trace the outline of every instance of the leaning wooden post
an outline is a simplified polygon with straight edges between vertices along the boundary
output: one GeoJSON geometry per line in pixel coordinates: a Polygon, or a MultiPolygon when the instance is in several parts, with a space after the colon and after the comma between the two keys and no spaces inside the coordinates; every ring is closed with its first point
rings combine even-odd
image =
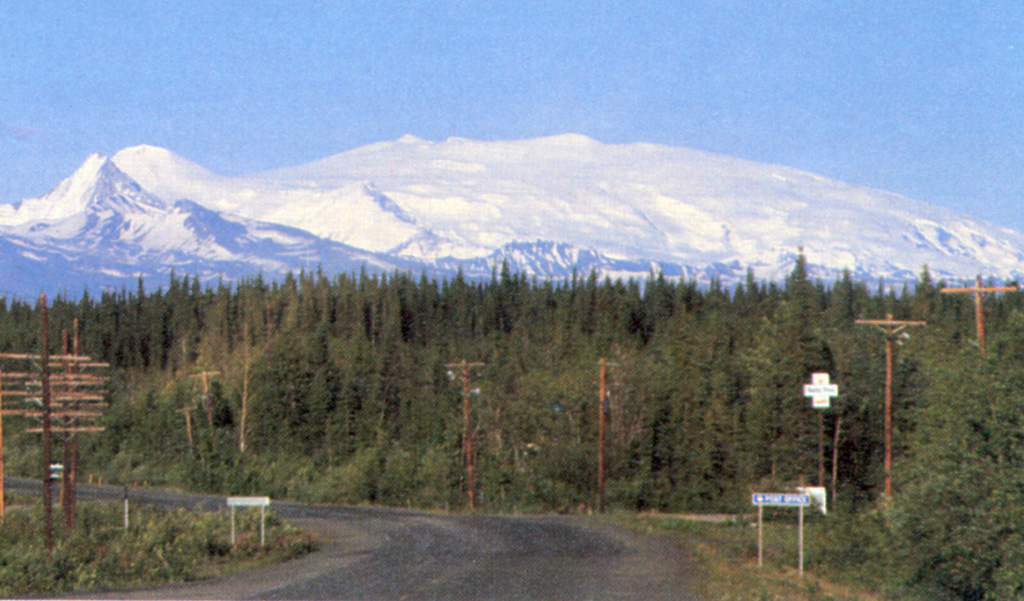
{"type": "Polygon", "coordinates": [[[836,498],[838,471],[839,445],[842,420],[842,416],[838,416],[836,420],[833,444],[832,471],[832,498],[834,503],[836,498]]]}

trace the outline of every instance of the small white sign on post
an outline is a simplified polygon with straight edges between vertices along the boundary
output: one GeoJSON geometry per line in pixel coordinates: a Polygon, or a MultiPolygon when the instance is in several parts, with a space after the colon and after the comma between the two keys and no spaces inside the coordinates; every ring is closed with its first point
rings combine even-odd
{"type": "Polygon", "coordinates": [[[812,376],[812,383],[803,385],[804,396],[812,398],[812,407],[816,409],[828,409],[830,405],[830,399],[839,395],[838,386],[830,382],[830,377],[828,373],[814,373],[812,376]]]}
{"type": "Polygon", "coordinates": [[[815,506],[816,504],[823,515],[827,515],[827,493],[825,487],[798,487],[797,489],[800,493],[808,495],[815,506]]]}
{"type": "Polygon", "coordinates": [[[270,497],[227,497],[227,504],[230,508],[231,514],[231,547],[235,548],[235,507],[260,507],[261,527],[260,525],[261,546],[265,546],[265,509],[270,503],[270,497]]]}
{"type": "Polygon", "coordinates": [[[758,507],[758,565],[760,569],[763,565],[763,506],[797,507],[799,512],[798,545],[798,556],[799,576],[803,578],[803,526],[804,518],[803,508],[811,504],[811,496],[807,494],[777,493],[752,493],[752,504],[758,507]]]}

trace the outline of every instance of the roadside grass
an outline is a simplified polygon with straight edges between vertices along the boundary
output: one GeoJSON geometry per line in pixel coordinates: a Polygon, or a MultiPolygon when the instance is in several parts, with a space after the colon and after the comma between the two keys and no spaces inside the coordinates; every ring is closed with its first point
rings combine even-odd
{"type": "Polygon", "coordinates": [[[822,550],[827,543],[828,533],[823,520],[810,520],[805,524],[804,541],[804,576],[800,576],[798,568],[798,536],[795,516],[780,515],[764,522],[763,568],[758,566],[757,524],[756,519],[743,518],[715,523],[674,516],[611,514],[609,520],[650,533],[674,533],[684,540],[706,572],[708,594],[717,601],[880,601],[883,586],[875,578],[879,575],[866,566],[846,566],[841,570],[830,568],[822,550]]]}
{"type": "Polygon", "coordinates": [[[294,558],[315,550],[316,542],[313,537],[283,522],[269,511],[266,516],[266,546],[260,545],[258,512],[238,512],[236,516],[236,547],[230,544],[230,518],[226,512],[206,513],[182,510],[166,510],[150,506],[133,506],[128,529],[124,528],[122,504],[105,501],[79,503],[75,528],[69,533],[64,532],[59,507],[54,512],[54,549],[49,553],[45,550],[41,504],[19,504],[8,511],[0,529],[0,596],[4,598],[142,587],[197,580],[294,558]]]}

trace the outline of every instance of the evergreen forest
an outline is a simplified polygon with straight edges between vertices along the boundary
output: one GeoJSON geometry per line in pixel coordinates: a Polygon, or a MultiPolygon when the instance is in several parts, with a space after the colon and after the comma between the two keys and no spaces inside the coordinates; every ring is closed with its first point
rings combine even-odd
{"type": "MultiPolygon", "coordinates": [[[[110,364],[111,385],[101,433],[80,434],[80,479],[168,486],[227,494],[255,494],[317,502],[367,503],[458,511],[468,509],[465,443],[471,441],[477,510],[585,512],[598,509],[599,428],[604,411],[605,493],[608,510],[751,513],[751,492],[784,492],[821,483],[830,493],[829,519],[863,531],[850,546],[870,555],[871,540],[892,549],[905,548],[897,579],[912,589],[933,588],[952,598],[1016,598],[1024,593],[1024,294],[1012,292],[985,295],[986,345],[978,347],[973,295],[944,293],[925,267],[915,285],[893,287],[844,277],[832,283],[810,280],[802,257],[784,282],[702,286],[653,275],[643,282],[601,280],[585,273],[562,281],[535,280],[502,267],[486,282],[457,277],[441,282],[400,272],[388,275],[300,273],[272,283],[258,276],[228,285],[173,274],[165,285],[50,300],[50,329],[70,329],[78,319],[82,353],[110,364]],[[892,379],[893,495],[885,497],[886,332],[858,321],[890,317],[927,323],[903,331],[894,344],[892,379]],[[840,391],[828,410],[814,409],[802,389],[816,372],[827,372],[840,391]],[[602,360],[607,397],[600,398],[602,360]]],[[[34,352],[40,345],[39,308],[35,302],[8,300],[0,303],[0,352],[34,352]]],[[[4,417],[7,475],[37,475],[41,460],[39,435],[29,432],[31,417],[4,417]]]]}

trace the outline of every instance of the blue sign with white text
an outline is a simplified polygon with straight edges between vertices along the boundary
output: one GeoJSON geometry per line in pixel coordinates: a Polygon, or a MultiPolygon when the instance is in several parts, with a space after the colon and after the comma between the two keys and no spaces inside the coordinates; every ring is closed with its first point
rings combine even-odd
{"type": "Polygon", "coordinates": [[[752,493],[752,505],[783,506],[806,506],[810,504],[810,496],[805,494],[775,493],[752,493]]]}

